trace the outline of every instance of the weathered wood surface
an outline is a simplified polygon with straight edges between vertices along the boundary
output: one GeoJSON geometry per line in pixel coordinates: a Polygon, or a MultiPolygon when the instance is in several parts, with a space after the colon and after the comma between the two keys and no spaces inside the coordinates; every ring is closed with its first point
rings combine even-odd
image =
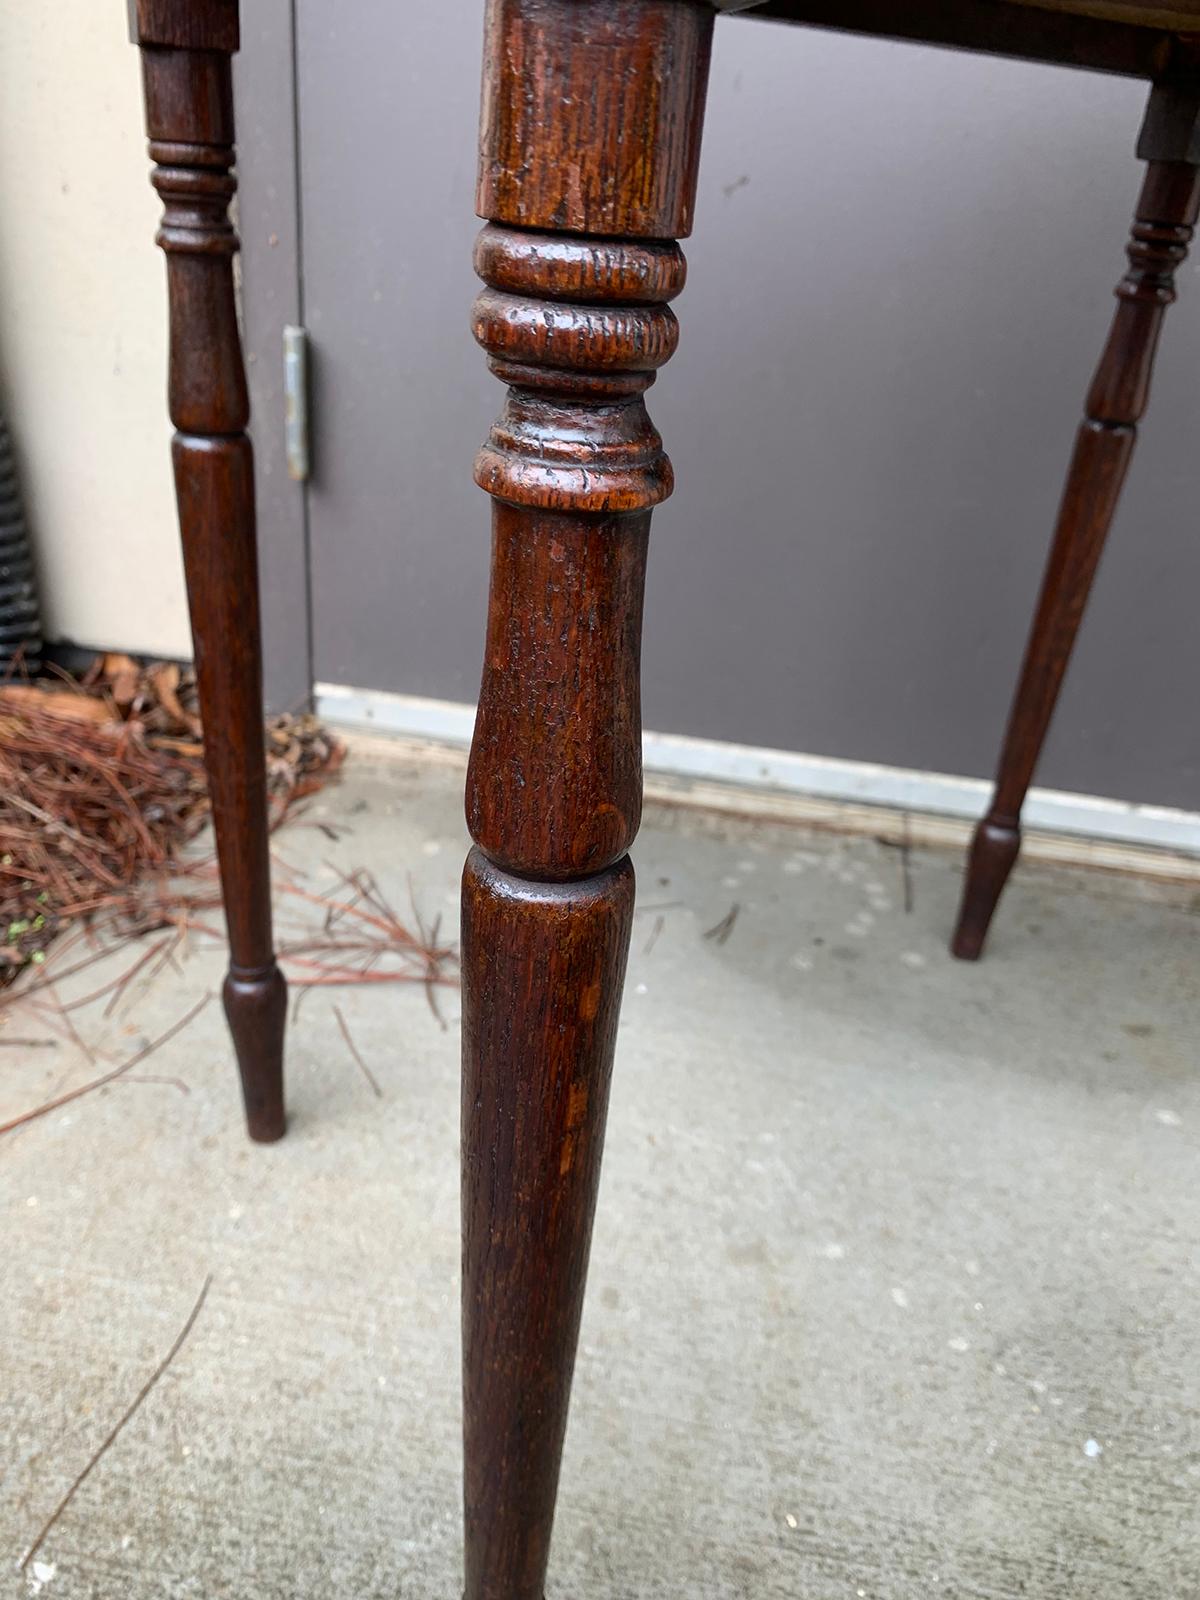
{"type": "Polygon", "coordinates": [[[640,632],[650,510],[672,491],[671,469],[643,396],[676,347],[678,328],[668,303],[683,286],[685,266],[676,241],[691,227],[713,11],[681,0],[491,0],[487,13],[478,210],[488,220],[474,258],[485,286],[475,306],[474,330],[508,396],[477,462],[476,479],[493,498],[492,574],[482,687],[467,786],[467,819],[476,844],[464,877],[463,1276],[466,1600],[542,1600],[633,903],[633,871],[627,856],[641,811],[640,632]]]}

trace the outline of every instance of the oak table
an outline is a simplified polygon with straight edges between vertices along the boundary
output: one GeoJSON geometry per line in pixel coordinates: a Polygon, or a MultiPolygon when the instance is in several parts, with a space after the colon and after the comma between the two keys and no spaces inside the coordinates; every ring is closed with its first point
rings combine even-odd
{"type": "MultiPolygon", "coordinates": [[[[643,397],[678,342],[671,302],[684,285],[681,239],[690,233],[715,11],[933,43],[1139,77],[1152,85],[1137,155],[1147,163],[1113,323],[1088,395],[989,808],[973,839],[953,952],[975,959],[1020,846],[1020,816],[1144,413],[1157,339],[1200,208],[1200,0],[713,0],[487,0],[475,266],[485,286],[474,307],[474,333],[508,394],[476,464],[476,481],[493,497],[492,576],[482,685],[467,784],[472,849],[463,882],[463,1315],[467,1600],[542,1600],[634,898],[629,857],[642,806],[638,655],[650,511],[671,493],[673,474],[643,397]]],[[[170,395],[178,501],[231,952],[225,995],[253,1138],[282,1134],[283,984],[273,958],[270,921],[251,452],[232,272],[233,127],[230,56],[237,47],[237,0],[132,0],[134,36],[142,48],[150,150],[166,211],[158,240],[167,253],[171,328],[170,395]]]]}

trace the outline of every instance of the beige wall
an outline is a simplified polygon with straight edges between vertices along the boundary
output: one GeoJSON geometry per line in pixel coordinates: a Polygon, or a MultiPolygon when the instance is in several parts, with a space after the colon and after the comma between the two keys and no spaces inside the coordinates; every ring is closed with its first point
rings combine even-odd
{"type": "Polygon", "coordinates": [[[148,183],[136,50],[128,43],[123,0],[0,0],[0,398],[17,445],[39,569],[49,637],[155,653],[188,655],[189,639],[171,486],[165,401],[165,305],[162,258],[152,242],[159,205],[148,183]]]}

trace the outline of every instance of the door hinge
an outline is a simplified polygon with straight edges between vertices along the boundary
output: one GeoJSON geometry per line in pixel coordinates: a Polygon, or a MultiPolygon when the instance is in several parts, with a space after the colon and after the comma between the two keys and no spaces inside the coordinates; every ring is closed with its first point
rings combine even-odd
{"type": "Polygon", "coordinates": [[[308,332],[301,326],[287,325],[283,330],[284,365],[285,427],[286,458],[289,476],[296,482],[307,482],[310,470],[309,437],[308,332]]]}

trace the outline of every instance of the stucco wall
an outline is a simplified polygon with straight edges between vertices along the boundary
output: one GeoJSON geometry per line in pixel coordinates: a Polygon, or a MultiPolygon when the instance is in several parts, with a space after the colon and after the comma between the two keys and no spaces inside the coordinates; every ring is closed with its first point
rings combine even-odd
{"type": "Polygon", "coordinates": [[[165,400],[165,304],[162,260],[152,243],[159,203],[148,185],[137,52],[129,43],[121,0],[58,0],[54,5],[0,0],[0,398],[16,442],[40,572],[48,636],[172,655],[189,653],[186,608],[170,478],[165,400]]]}

